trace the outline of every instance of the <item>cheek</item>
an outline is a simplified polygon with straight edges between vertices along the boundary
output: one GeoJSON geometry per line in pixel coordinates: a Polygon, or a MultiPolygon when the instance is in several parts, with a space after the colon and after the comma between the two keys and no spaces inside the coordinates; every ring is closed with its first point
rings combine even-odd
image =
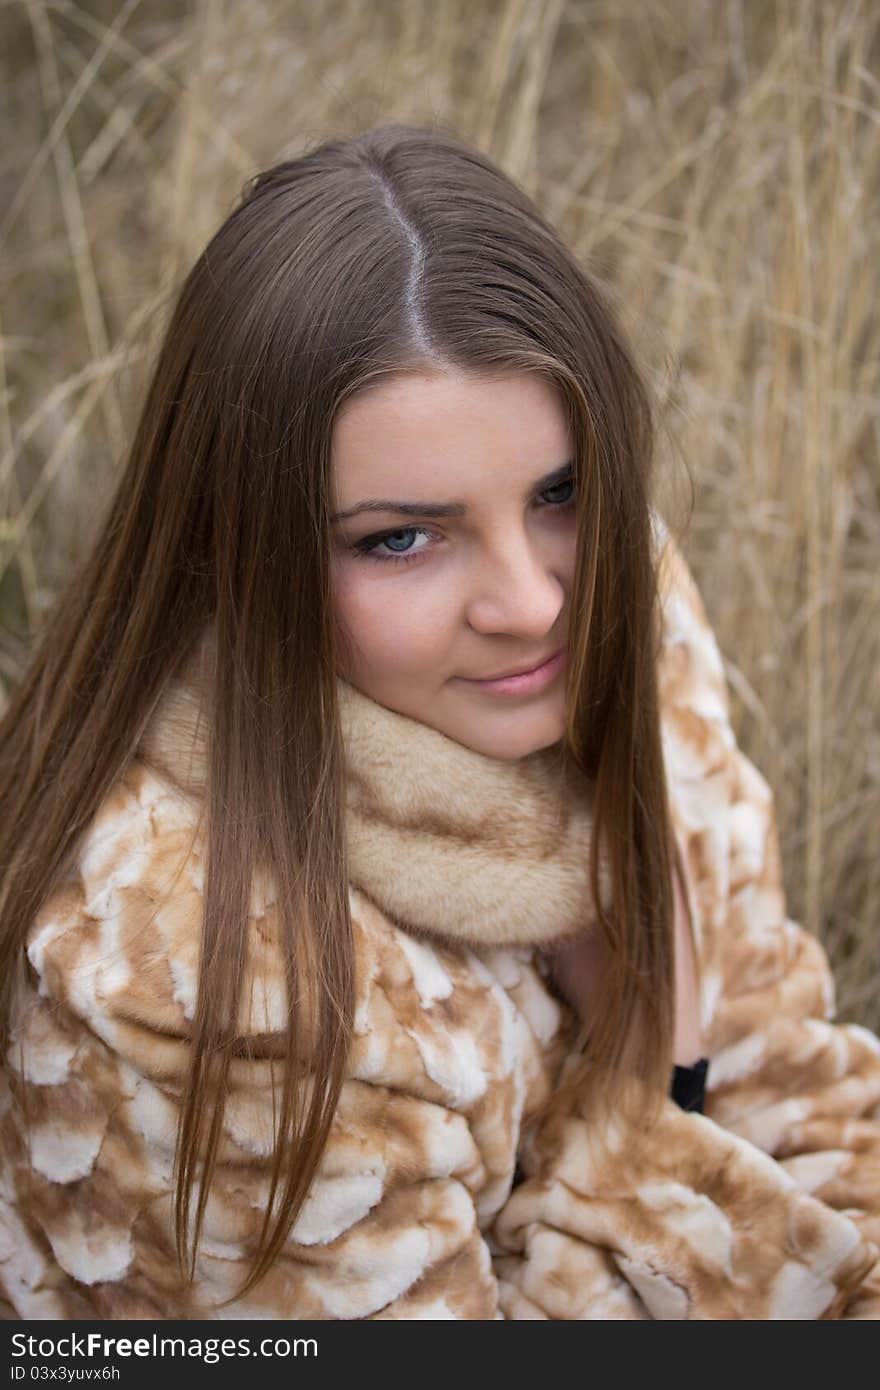
{"type": "Polygon", "coordinates": [[[333,577],[334,618],[341,634],[353,642],[353,659],[358,666],[377,664],[385,671],[410,669],[414,672],[437,663],[445,654],[446,640],[452,629],[451,615],[436,602],[436,594],[429,598],[428,591],[411,582],[396,583],[381,576],[375,578],[346,566],[333,577]]]}

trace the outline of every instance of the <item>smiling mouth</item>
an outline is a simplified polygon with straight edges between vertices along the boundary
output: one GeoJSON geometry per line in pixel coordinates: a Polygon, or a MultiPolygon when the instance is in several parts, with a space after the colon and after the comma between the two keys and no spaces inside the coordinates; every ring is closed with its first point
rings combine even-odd
{"type": "Polygon", "coordinates": [[[472,686],[474,690],[495,697],[527,697],[543,691],[556,681],[566,664],[567,658],[567,648],[563,647],[540,665],[527,671],[508,676],[491,679],[475,679],[463,678],[465,684],[472,686]]]}
{"type": "Polygon", "coordinates": [[[557,650],[531,666],[501,673],[493,676],[474,678],[468,678],[483,683],[492,682],[530,674],[540,669],[561,654],[562,648],[557,650]]]}

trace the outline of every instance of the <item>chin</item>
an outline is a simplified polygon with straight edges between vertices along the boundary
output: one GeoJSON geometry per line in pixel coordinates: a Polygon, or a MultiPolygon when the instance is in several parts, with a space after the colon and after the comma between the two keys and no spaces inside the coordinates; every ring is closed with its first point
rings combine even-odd
{"type": "Polygon", "coordinates": [[[491,727],[492,721],[488,718],[481,726],[468,731],[468,738],[459,733],[451,735],[480,753],[501,760],[516,760],[558,743],[565,735],[566,724],[564,710],[556,718],[552,717],[530,720],[521,711],[522,727],[518,729],[515,712],[511,711],[507,721],[498,720],[498,730],[494,734],[491,727]]]}

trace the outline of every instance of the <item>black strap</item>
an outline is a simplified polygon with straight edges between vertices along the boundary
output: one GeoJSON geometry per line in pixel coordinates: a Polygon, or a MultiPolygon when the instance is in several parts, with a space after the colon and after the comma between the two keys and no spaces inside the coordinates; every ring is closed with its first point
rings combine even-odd
{"type": "Polygon", "coordinates": [[[702,1113],[704,1108],[706,1077],[709,1062],[707,1058],[702,1058],[690,1067],[674,1066],[671,1093],[672,1098],[684,1111],[696,1111],[702,1113]]]}

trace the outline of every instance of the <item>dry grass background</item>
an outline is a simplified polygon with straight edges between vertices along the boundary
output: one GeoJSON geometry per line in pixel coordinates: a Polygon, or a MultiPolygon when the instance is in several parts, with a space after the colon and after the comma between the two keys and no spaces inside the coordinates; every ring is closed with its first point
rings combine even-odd
{"type": "Polygon", "coordinates": [[[874,3],[720,0],[385,0],[74,3],[70,0],[8,0],[0,5],[3,123],[0,194],[0,684],[14,685],[46,607],[84,546],[123,457],[170,294],[251,173],[324,137],[392,119],[449,121],[525,185],[589,267],[615,288],[628,327],[665,408],[660,463],[671,484],[683,457],[696,482],[696,507],[685,545],[727,660],[737,735],[776,792],[790,914],[824,939],[836,970],[840,1015],[880,1027],[880,462],[880,319],[876,313],[880,175],[880,10],[874,3]]]}

